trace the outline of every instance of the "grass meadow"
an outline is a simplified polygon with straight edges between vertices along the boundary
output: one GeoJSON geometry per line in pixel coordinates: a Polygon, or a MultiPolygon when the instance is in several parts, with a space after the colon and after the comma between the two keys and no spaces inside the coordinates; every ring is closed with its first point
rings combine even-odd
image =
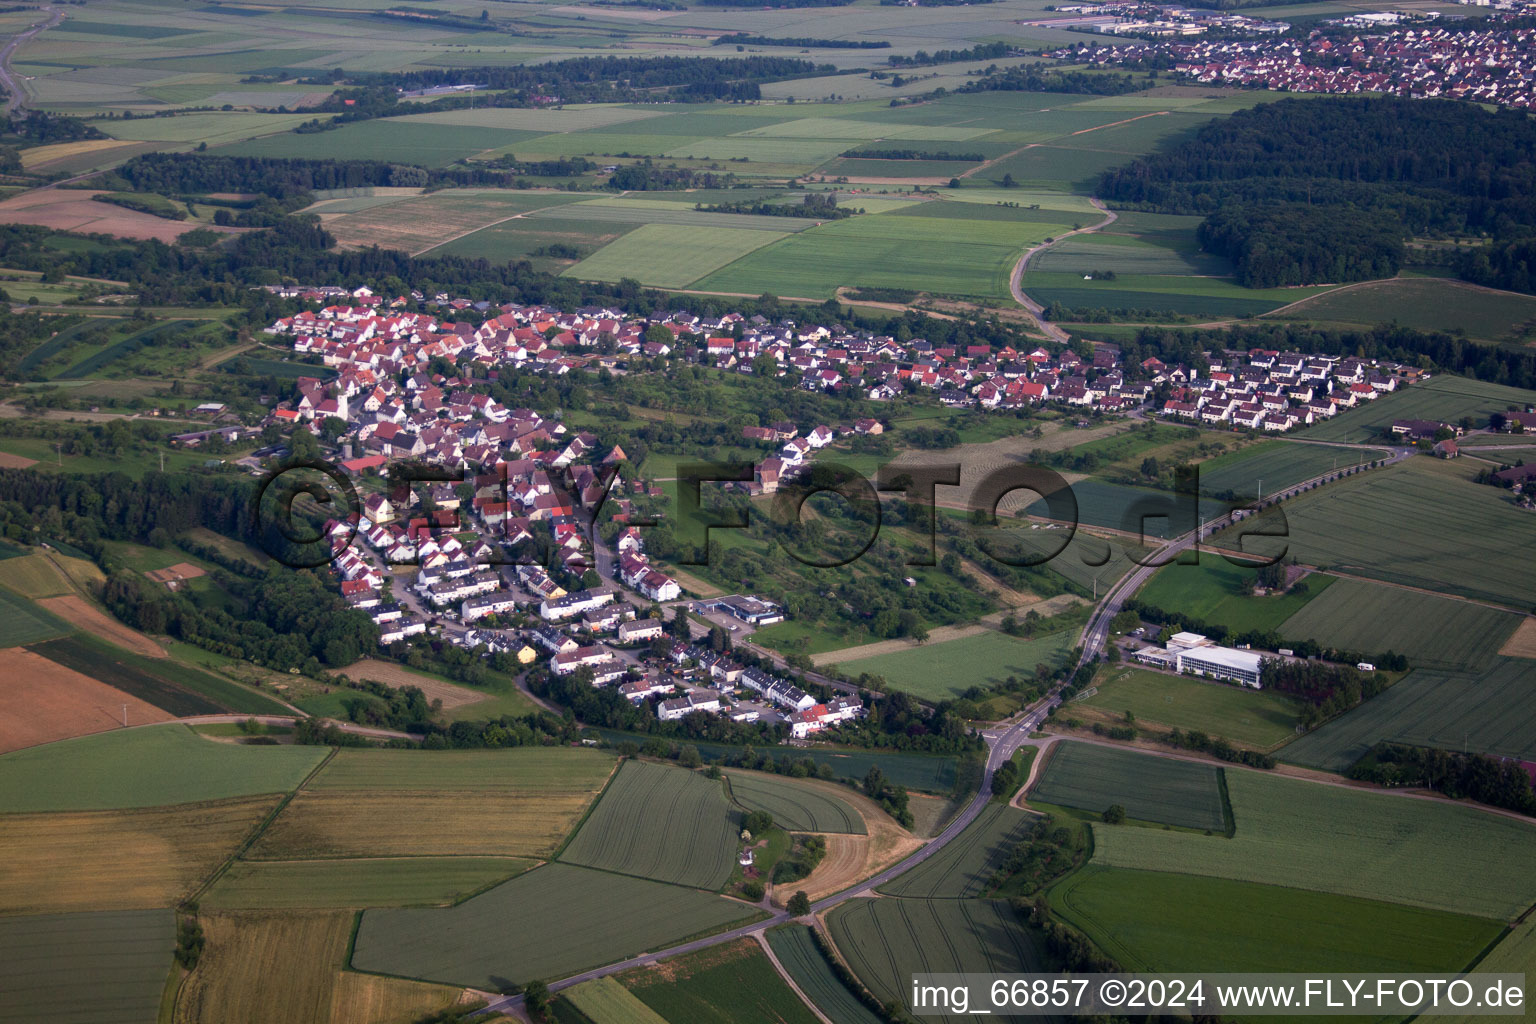
{"type": "Polygon", "coordinates": [[[1501,920],[1512,919],[1536,900],[1536,875],[1531,874],[1532,825],[1468,807],[1302,781],[1229,768],[1226,779],[1237,832],[1232,838],[1138,828],[1095,828],[1095,865],[1164,871],[1269,884],[1398,903],[1501,920]]]}
{"type": "Polygon", "coordinates": [[[1331,446],[1269,440],[1198,463],[1201,491],[1208,494],[1231,493],[1238,501],[1261,498],[1261,493],[1271,493],[1329,472],[1386,457],[1388,452],[1349,450],[1331,446]]]}
{"type": "MultiPolygon", "coordinates": [[[[605,976],[579,984],[560,994],[587,1020],[604,1024],[669,1024],[666,1020],[640,1000],[611,976],[605,976]]],[[[556,1012],[556,1019],[564,1019],[556,1012]]]]}
{"type": "Polygon", "coordinates": [[[1301,704],[1292,698],[1267,690],[1257,690],[1132,667],[1108,667],[1102,670],[1095,681],[1097,693],[1073,703],[1073,707],[1084,705],[1114,714],[1129,712],[1139,721],[1197,731],[1224,738],[1241,746],[1268,750],[1294,737],[1301,704]]]}
{"type": "Polygon", "coordinates": [[[549,864],[527,873],[455,907],[444,909],[377,909],[365,911],[356,936],[352,966],[360,970],[492,989],[536,979],[554,979],[753,917],[754,908],[729,899],[648,880],[562,864],[549,864]],[[561,928],[507,929],[508,920],[560,922],[561,928]]]}
{"type": "Polygon", "coordinates": [[[964,832],[931,857],[907,872],[880,887],[881,892],[891,896],[919,898],[967,898],[979,896],[985,891],[989,879],[997,871],[1008,854],[1027,832],[1036,816],[999,802],[991,802],[964,832]]]}
{"type": "Polygon", "coordinates": [[[290,746],[244,746],[207,741],[182,724],[167,724],[103,733],[0,755],[0,812],[75,811],[137,808],[190,803],[293,790],[327,754],[323,748],[290,746]]]}
{"type": "Polygon", "coordinates": [[[1440,278],[1402,277],[1389,280],[1365,283],[1314,297],[1280,314],[1284,319],[1331,323],[1367,325],[1395,323],[1404,327],[1425,331],[1461,331],[1473,339],[1495,342],[1520,338],[1536,319],[1536,297],[1474,286],[1463,282],[1440,278]]]}
{"type": "Polygon", "coordinates": [[[821,791],[777,775],[734,770],[726,773],[732,799],[748,810],[763,810],[772,814],[775,824],[789,831],[865,835],[867,831],[862,816],[847,803],[821,791]]]}
{"type": "Polygon", "coordinates": [[[632,760],[625,762],[595,808],[559,856],[563,862],[680,885],[713,890],[724,885],[732,869],[739,822],[719,783],[685,769],[632,760]]]}
{"type": "Polygon", "coordinates": [[[1075,631],[1068,630],[1029,640],[990,630],[964,637],[871,657],[841,662],[839,666],[844,672],[854,675],[866,673],[883,677],[891,687],[929,700],[942,700],[958,696],[974,686],[989,687],[1003,683],[1008,676],[1033,677],[1039,663],[1055,668],[1064,662],[1075,644],[1075,631]]]}
{"type": "Polygon", "coordinates": [[[1198,564],[1171,564],[1157,572],[1136,596],[1142,602],[1241,632],[1252,630],[1274,631],[1334,585],[1334,577],[1316,574],[1306,576],[1306,589],[1273,596],[1257,597],[1251,593],[1257,578],[1256,570],[1235,565],[1224,557],[1207,553],[1198,564]]]}
{"type": "Polygon", "coordinates": [[[1500,934],[1500,921],[1353,897],[1178,873],[1087,867],[1051,889],[1052,907],[1130,971],[1351,971],[1391,973],[1424,971],[1459,972],[1500,934]]]}
{"type": "Polygon", "coordinates": [[[1391,741],[1450,750],[1464,750],[1524,760],[1536,760],[1536,703],[1531,699],[1536,686],[1536,662],[1518,658],[1499,658],[1486,672],[1417,670],[1367,702],[1295,740],[1279,754],[1286,762],[1333,771],[1345,771],[1380,741],[1391,741]]]}
{"type": "Polygon", "coordinates": [[[0,588],[0,647],[11,647],[34,643],[62,636],[72,630],[69,625],[21,595],[5,588],[0,588]]]}
{"type": "Polygon", "coordinates": [[[1027,795],[1028,800],[1100,813],[1115,803],[1124,806],[1129,819],[1223,832],[1228,826],[1222,798],[1221,769],[1213,766],[1158,757],[1123,749],[1067,740],[1054,745],[1039,777],[1027,795]]]}

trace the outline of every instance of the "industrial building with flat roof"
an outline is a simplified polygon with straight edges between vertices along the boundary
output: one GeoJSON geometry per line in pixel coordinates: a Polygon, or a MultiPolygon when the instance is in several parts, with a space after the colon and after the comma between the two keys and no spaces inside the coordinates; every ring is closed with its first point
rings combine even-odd
{"type": "Polygon", "coordinates": [[[1148,646],[1137,652],[1134,657],[1141,662],[1184,674],[1192,674],[1219,679],[1258,689],[1262,687],[1262,655],[1251,651],[1218,646],[1201,634],[1182,632],[1170,637],[1166,650],[1148,646]]]}

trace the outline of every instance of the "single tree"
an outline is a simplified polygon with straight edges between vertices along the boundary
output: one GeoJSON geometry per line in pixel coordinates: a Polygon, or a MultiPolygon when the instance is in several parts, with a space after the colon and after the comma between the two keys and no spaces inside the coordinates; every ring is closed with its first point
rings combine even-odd
{"type": "Polygon", "coordinates": [[[788,903],[788,910],[794,916],[798,917],[808,915],[811,911],[811,903],[805,891],[799,890],[791,897],[788,903]]]}

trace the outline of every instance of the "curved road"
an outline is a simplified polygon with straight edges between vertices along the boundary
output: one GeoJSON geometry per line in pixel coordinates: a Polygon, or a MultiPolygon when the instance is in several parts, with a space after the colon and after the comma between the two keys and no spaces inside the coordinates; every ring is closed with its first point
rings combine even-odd
{"type": "Polygon", "coordinates": [[[28,29],[11,37],[0,50],[0,86],[10,97],[8,112],[10,116],[18,116],[26,111],[27,93],[12,70],[10,64],[16,50],[23,43],[59,23],[64,17],[63,12],[52,7],[45,7],[48,17],[45,21],[34,24],[28,29]]]}
{"type": "Polygon", "coordinates": [[[1071,236],[1096,232],[1108,226],[1118,219],[1117,213],[1108,209],[1100,199],[1092,198],[1089,203],[1105,214],[1105,219],[1099,223],[1067,232],[1026,251],[1016,263],[1010,277],[1010,288],[1013,298],[1033,316],[1041,329],[1050,340],[1064,344],[1070,339],[1068,333],[1045,318],[1042,305],[1029,297],[1022,291],[1022,278],[1029,260],[1036,254],[1071,236]]]}

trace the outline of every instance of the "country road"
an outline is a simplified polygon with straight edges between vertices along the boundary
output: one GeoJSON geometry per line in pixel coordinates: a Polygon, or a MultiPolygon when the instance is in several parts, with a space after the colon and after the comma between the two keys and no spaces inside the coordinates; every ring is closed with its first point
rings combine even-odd
{"type": "Polygon", "coordinates": [[[25,31],[12,36],[0,50],[0,84],[9,98],[8,113],[12,118],[26,111],[27,92],[11,67],[11,60],[19,46],[42,32],[57,25],[64,17],[63,12],[55,8],[45,7],[40,9],[49,13],[45,21],[35,24],[25,31]]]}
{"type": "Polygon", "coordinates": [[[1045,319],[1043,306],[1025,294],[1022,288],[1022,279],[1029,261],[1035,254],[1046,249],[1068,237],[1100,231],[1118,219],[1118,214],[1108,209],[1100,199],[1091,198],[1090,203],[1105,214],[1105,219],[1096,224],[1066,232],[1027,250],[1016,263],[1010,277],[1010,288],[1013,298],[1024,307],[1036,320],[1041,329],[1049,339],[1064,344],[1070,339],[1065,330],[1045,319]]]}

